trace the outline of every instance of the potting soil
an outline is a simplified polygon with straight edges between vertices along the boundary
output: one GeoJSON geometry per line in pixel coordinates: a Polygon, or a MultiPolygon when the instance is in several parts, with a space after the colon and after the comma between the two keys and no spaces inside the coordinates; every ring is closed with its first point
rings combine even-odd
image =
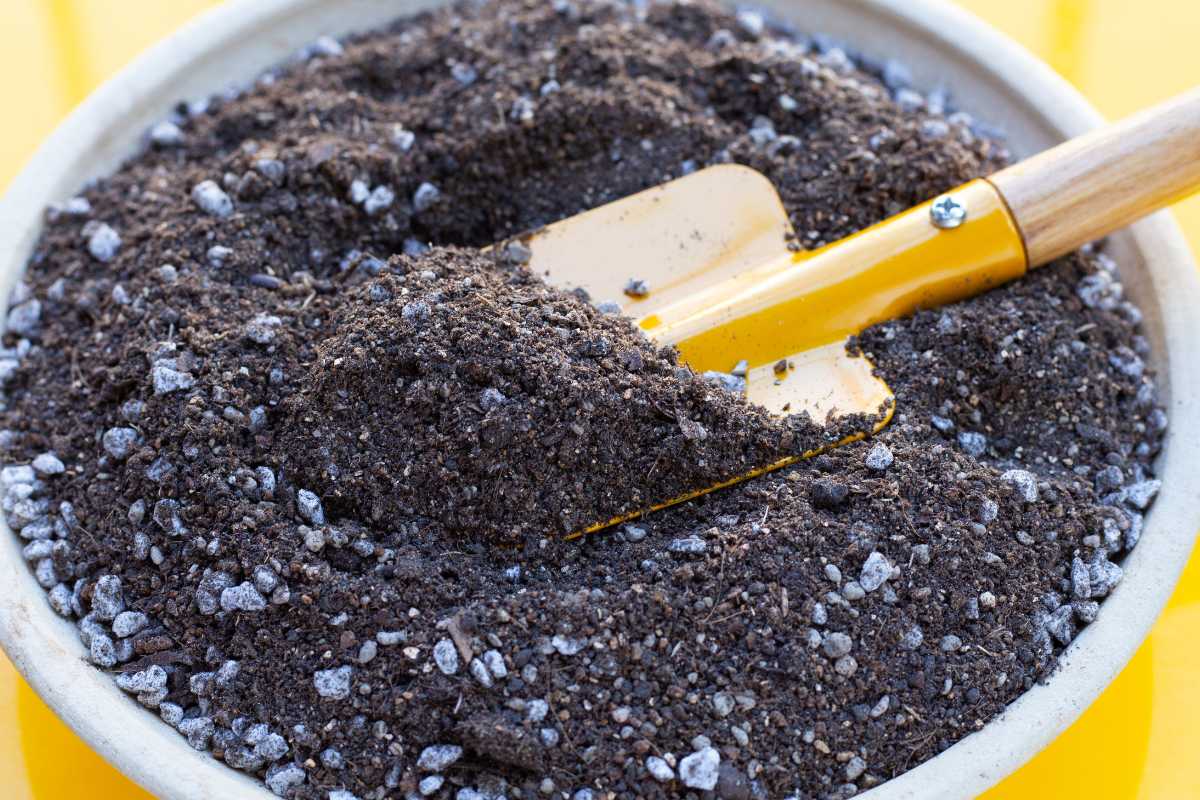
{"type": "Polygon", "coordinates": [[[870,355],[898,397],[896,419],[878,436],[576,543],[559,536],[583,518],[702,477],[715,477],[823,431],[809,421],[777,422],[676,364],[624,322],[477,248],[717,162],[761,169],[779,188],[802,248],[829,243],[1007,162],[1002,140],[942,96],[912,90],[901,64],[878,64],[706,2],[641,4],[504,0],[424,14],[340,43],[323,38],[294,63],[242,90],[178,109],[125,167],[54,210],[11,305],[1,362],[4,511],[54,609],[78,622],[92,661],[199,748],[292,798],[479,797],[847,797],[918,765],[983,725],[1054,668],[1059,651],[1100,614],[1157,488],[1152,462],[1165,430],[1135,306],[1125,301],[1113,261],[1092,248],[973,300],[874,327],[849,345],[870,355]]]}

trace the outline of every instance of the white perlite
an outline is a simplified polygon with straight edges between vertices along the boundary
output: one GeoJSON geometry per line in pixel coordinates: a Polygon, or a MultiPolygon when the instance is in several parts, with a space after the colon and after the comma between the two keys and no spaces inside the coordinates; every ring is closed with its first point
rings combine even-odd
{"type": "Polygon", "coordinates": [[[382,646],[394,646],[405,640],[405,634],[400,631],[379,631],[376,635],[376,641],[382,646]]]}
{"type": "Polygon", "coordinates": [[[161,395],[191,388],[195,383],[195,379],[190,373],[179,370],[171,363],[158,362],[152,368],[151,372],[154,394],[161,395]]]}
{"type": "Polygon", "coordinates": [[[233,201],[213,180],[207,180],[193,187],[191,194],[191,200],[204,212],[219,218],[226,218],[232,215],[234,210],[233,201]]]}
{"type": "Polygon", "coordinates": [[[223,611],[237,611],[254,612],[263,611],[268,603],[251,582],[244,582],[240,584],[223,590],[220,596],[220,605],[223,611]]]}
{"type": "Polygon", "coordinates": [[[116,615],[112,625],[113,633],[120,638],[125,638],[134,635],[146,627],[149,621],[145,613],[134,611],[124,611],[116,615]]]}
{"type": "Polygon", "coordinates": [[[679,775],[684,784],[691,788],[709,791],[713,789],[717,784],[720,761],[720,753],[712,747],[706,747],[682,759],[679,764],[679,775]]]}
{"type": "Polygon", "coordinates": [[[864,591],[869,592],[874,591],[884,584],[890,576],[892,571],[892,566],[886,557],[874,550],[868,556],[862,568],[858,582],[864,591]]]}
{"type": "Polygon", "coordinates": [[[40,301],[35,298],[10,309],[8,313],[6,327],[8,331],[24,337],[32,337],[36,335],[41,318],[42,308],[40,301]]]}
{"type": "Polygon", "coordinates": [[[865,459],[866,466],[870,469],[878,471],[883,471],[889,468],[894,462],[894,456],[889,447],[885,444],[881,442],[876,442],[868,453],[865,459]]]}
{"type": "Polygon", "coordinates": [[[342,666],[337,668],[316,671],[313,676],[314,686],[321,697],[338,700],[347,698],[350,693],[353,670],[350,666],[342,666]]]}
{"type": "Polygon", "coordinates": [[[426,747],[421,753],[417,762],[417,768],[427,772],[441,772],[459,760],[463,753],[463,748],[459,746],[450,744],[436,744],[426,747]]]}
{"type": "Polygon", "coordinates": [[[1039,495],[1036,476],[1029,471],[1018,469],[1010,469],[1001,474],[1001,479],[1014,485],[1021,499],[1028,503],[1037,502],[1039,495]]]}
{"type": "Polygon", "coordinates": [[[413,195],[412,203],[415,211],[419,214],[429,209],[437,201],[440,196],[440,191],[436,186],[428,182],[422,182],[413,195]]]}
{"type": "Polygon", "coordinates": [[[153,665],[145,670],[133,673],[117,674],[116,681],[118,687],[127,692],[138,694],[152,692],[166,687],[168,678],[166,671],[161,666],[153,665]]]}
{"type": "Polygon", "coordinates": [[[384,186],[377,186],[363,202],[363,207],[368,216],[374,216],[391,207],[395,199],[395,193],[390,187],[384,186]]]}
{"type": "Polygon", "coordinates": [[[118,614],[125,610],[125,603],[122,590],[122,583],[119,577],[112,575],[105,575],[98,578],[93,590],[92,601],[92,611],[96,618],[103,621],[110,622],[114,620],[118,614]]]}
{"type": "Polygon", "coordinates": [[[503,679],[507,677],[508,673],[507,668],[502,655],[496,650],[489,650],[483,654],[482,659],[484,664],[496,679],[503,679]]]}
{"type": "Polygon", "coordinates": [[[278,796],[286,796],[290,790],[303,784],[307,778],[303,768],[295,764],[289,764],[275,769],[268,769],[265,779],[265,783],[272,792],[278,796]]]}
{"type": "Polygon", "coordinates": [[[53,453],[47,452],[39,455],[33,460],[32,465],[33,469],[38,473],[42,475],[54,475],[63,473],[65,470],[65,464],[53,453]]]}
{"type": "Polygon", "coordinates": [[[313,55],[322,56],[337,56],[344,52],[342,45],[335,39],[327,35],[320,37],[311,44],[310,50],[313,55]]]}
{"type": "Polygon", "coordinates": [[[675,779],[675,772],[665,760],[657,756],[651,756],[647,758],[645,763],[647,770],[654,779],[662,783],[667,783],[675,779]]]}
{"type": "Polygon", "coordinates": [[[258,314],[247,324],[244,330],[246,337],[257,344],[268,345],[274,341],[277,335],[277,330],[283,323],[282,319],[278,316],[263,314],[258,314]]]}
{"type": "Polygon", "coordinates": [[[493,685],[493,679],[491,674],[488,669],[480,659],[476,658],[471,660],[469,666],[469,670],[472,676],[485,688],[491,688],[493,685]]]}
{"type": "Polygon", "coordinates": [[[115,257],[122,243],[120,236],[111,226],[101,223],[95,227],[88,239],[88,250],[94,259],[103,263],[108,263],[115,257]]]}
{"type": "Polygon", "coordinates": [[[574,639],[559,635],[555,635],[550,641],[552,648],[561,655],[568,656],[572,656],[576,654],[586,646],[587,642],[585,639],[574,639]]]}
{"type": "Polygon", "coordinates": [[[182,145],[185,139],[184,134],[177,124],[169,120],[165,120],[156,124],[150,131],[150,138],[153,143],[161,147],[172,147],[182,145]]]}
{"type": "Polygon", "coordinates": [[[452,641],[448,639],[442,639],[433,647],[433,658],[439,670],[446,675],[452,675],[456,674],[460,666],[458,653],[452,641]]]}
{"type": "Polygon", "coordinates": [[[138,439],[138,434],[135,429],[127,427],[118,427],[107,430],[102,436],[102,445],[105,451],[113,458],[122,461],[129,456],[138,439]]]}
{"type": "Polygon", "coordinates": [[[302,489],[297,492],[297,511],[303,519],[315,525],[323,525],[325,521],[325,515],[320,499],[312,491],[302,489]]]}

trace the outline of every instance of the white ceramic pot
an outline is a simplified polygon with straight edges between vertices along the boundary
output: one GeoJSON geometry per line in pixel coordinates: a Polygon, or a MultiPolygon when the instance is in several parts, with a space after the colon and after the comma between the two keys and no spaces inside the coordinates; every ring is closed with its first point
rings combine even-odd
{"type": "MultiPolygon", "coordinates": [[[[1159,214],[1112,238],[1128,295],[1145,311],[1145,326],[1171,422],[1160,465],[1163,488],[1148,518],[1141,541],[1125,562],[1125,579],[1103,605],[1098,621],[1086,628],[1070,646],[1054,679],[1023,694],[1003,715],[933,759],[862,796],[872,799],[973,797],[1021,765],[1067,727],[1117,675],[1148,632],[1174,586],[1200,526],[1200,475],[1194,456],[1200,449],[1200,370],[1188,350],[1200,342],[1200,283],[1184,240],[1170,216],[1159,214]]],[[[181,99],[196,99],[249,80],[321,35],[362,30],[437,3],[427,0],[235,0],[198,19],[138,59],[81,105],[53,135],[15,181],[0,206],[0,272],[4,296],[23,270],[41,226],[44,207],[73,195],[87,180],[112,172],[141,145],[145,130],[181,99]]],[[[962,11],[938,0],[767,0],[762,4],[803,30],[828,34],[875,58],[898,58],[910,67],[920,88],[946,87],[974,115],[1007,131],[1014,150],[1024,156],[1097,125],[1101,118],[1076,91],[1025,50],[962,11]]],[[[20,554],[18,538],[0,529],[0,640],[13,662],[41,697],[91,746],[138,783],[160,797],[188,800],[272,797],[259,783],[188,747],[183,738],[118,690],[110,677],[88,665],[74,625],[54,615],[20,554]]]]}

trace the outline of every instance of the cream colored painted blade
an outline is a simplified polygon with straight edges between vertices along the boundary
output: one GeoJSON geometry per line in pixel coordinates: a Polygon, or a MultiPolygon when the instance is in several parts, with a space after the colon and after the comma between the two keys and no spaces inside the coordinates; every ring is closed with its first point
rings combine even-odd
{"type": "Polygon", "coordinates": [[[787,253],[786,241],[792,229],[775,188],[764,175],[741,165],[720,165],[706,169],[575,216],[534,232],[528,241],[533,255],[529,267],[550,283],[565,288],[585,288],[594,303],[617,302],[628,317],[641,318],[663,306],[773,260],[787,253]],[[622,292],[631,279],[645,281],[651,291],[645,298],[631,298],[622,292]]]}
{"type": "MultiPolygon", "coordinates": [[[[621,305],[624,313],[640,321],[669,305],[687,301],[706,303],[747,288],[793,263],[785,242],[792,230],[781,201],[771,181],[757,171],[738,165],[717,165],[581,214],[534,232],[527,240],[532,253],[530,268],[556,286],[585,289],[594,303],[613,301],[621,305]],[[637,300],[622,293],[629,279],[645,280],[651,290],[648,296],[637,300]]],[[[842,340],[799,353],[779,352],[771,362],[755,365],[747,375],[747,399],[777,414],[807,412],[820,423],[830,414],[874,414],[893,397],[887,385],[873,375],[869,360],[847,356],[842,340]],[[784,376],[776,376],[772,366],[781,358],[793,365],[784,376]]],[[[712,363],[700,352],[691,366],[698,370],[731,371],[736,364],[712,363]]]]}
{"type": "Polygon", "coordinates": [[[823,423],[831,415],[835,417],[858,413],[873,415],[894,398],[888,386],[873,374],[873,366],[867,358],[849,356],[842,341],[787,356],[788,371],[777,374],[770,364],[751,369],[747,375],[747,396],[750,401],[776,414],[787,414],[807,410],[814,420],[823,423]]]}

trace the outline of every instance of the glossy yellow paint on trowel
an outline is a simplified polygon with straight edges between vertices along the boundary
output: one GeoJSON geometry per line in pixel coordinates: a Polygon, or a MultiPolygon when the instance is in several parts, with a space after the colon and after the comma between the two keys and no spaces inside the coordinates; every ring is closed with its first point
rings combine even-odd
{"type": "MultiPolygon", "coordinates": [[[[861,414],[861,428],[837,444],[858,440],[884,427],[891,418],[895,398],[867,358],[846,352],[847,337],[880,322],[970,297],[1011,280],[1195,191],[1200,183],[1200,89],[1116,124],[1076,139],[986,178],[974,181],[821,250],[798,254],[787,249],[791,229],[777,192],[764,176],[736,164],[713,167],[549,226],[523,239],[531,252],[530,267],[556,286],[585,289],[595,303],[616,302],[657,342],[678,348],[682,361],[697,371],[729,372],[744,361],[747,399],[779,414],[807,412],[818,422],[861,414]],[[629,296],[625,288],[632,279],[645,284],[629,296]]],[[[720,484],[703,486],[640,511],[590,525],[579,533],[597,530],[792,463],[821,451],[816,450],[761,466],[720,484]]]]}

